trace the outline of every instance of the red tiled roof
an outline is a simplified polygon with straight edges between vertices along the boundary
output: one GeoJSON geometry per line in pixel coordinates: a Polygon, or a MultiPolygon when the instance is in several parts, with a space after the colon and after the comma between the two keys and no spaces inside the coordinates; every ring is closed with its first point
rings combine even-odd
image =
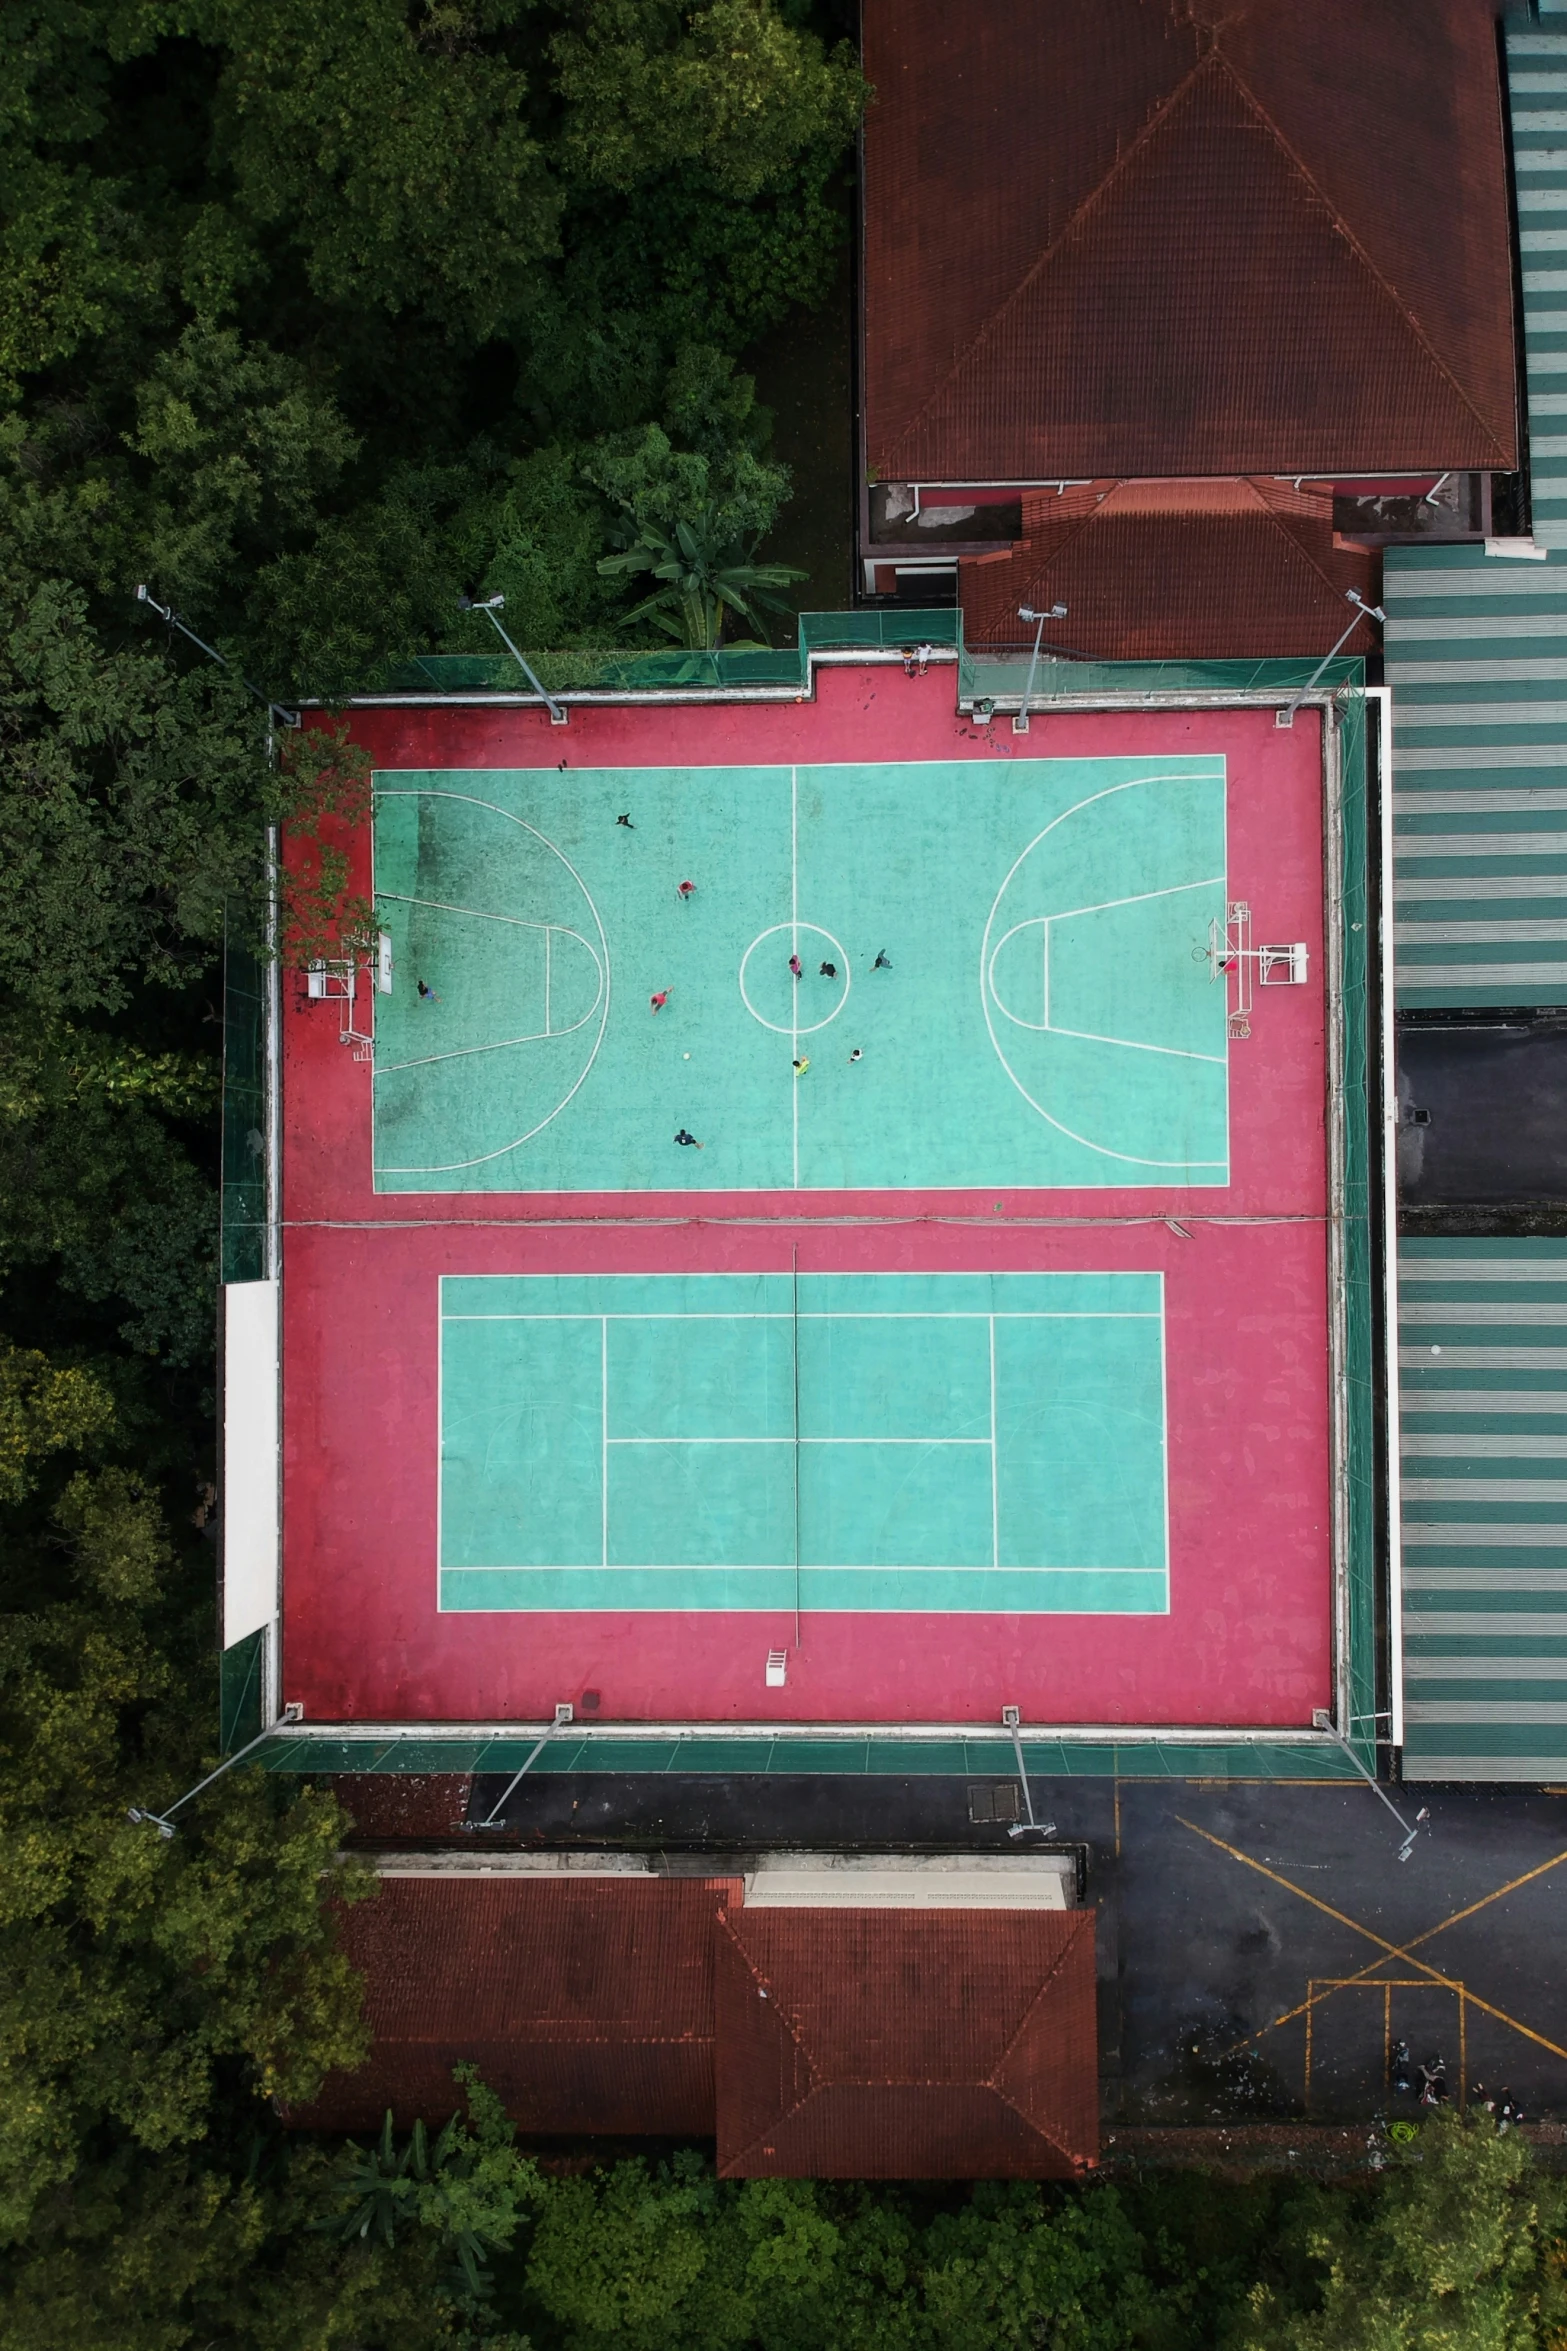
{"type": "Polygon", "coordinates": [[[864,134],[866,455],[883,479],[1022,481],[1081,476],[1509,468],[1516,462],[1511,259],[1494,10],[1485,0],[1106,0],[1041,9],[1035,0],[992,0],[964,10],[930,0],[864,0],[864,65],[876,93],[864,134]]]}
{"type": "Polygon", "coordinates": [[[714,2096],[711,1946],[715,1909],[733,1882],[667,1878],[579,1879],[501,1876],[384,1878],[378,1897],[344,1913],[341,1940],[366,1981],[366,2007],[375,2038],[369,2063],[356,2074],[331,2076],[317,2101],[290,2116],[297,2124],[324,2129],[369,2129],[390,2105],[400,2124],[442,2120],[459,2103],[451,2068],[471,2059],[522,2129],[535,2133],[711,2134],[714,2096]]]}
{"type": "MultiPolygon", "coordinates": [[[[1353,586],[1372,604],[1378,600],[1380,565],[1372,551],[1334,546],[1330,495],[1294,491],[1289,483],[1232,478],[1097,483],[1084,488],[1024,497],[1024,541],[1005,559],[961,564],[958,585],[969,645],[1025,643],[1032,633],[1017,611],[1066,603],[1069,616],[1046,629],[1047,638],[1104,660],[1243,659],[1325,655],[1353,616],[1345,592],[1353,586]]],[[[1373,652],[1379,637],[1366,621],[1345,644],[1345,654],[1373,652]]]]}
{"type": "Polygon", "coordinates": [[[729,1909],[720,1921],[715,1986],[719,2169],[726,2176],[901,2177],[1072,2177],[1098,2156],[1094,1913],[729,1909]]]}

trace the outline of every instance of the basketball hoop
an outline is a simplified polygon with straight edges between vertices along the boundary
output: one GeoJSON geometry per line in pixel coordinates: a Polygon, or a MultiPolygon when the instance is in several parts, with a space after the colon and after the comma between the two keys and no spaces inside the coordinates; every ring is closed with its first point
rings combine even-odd
{"type": "Polygon", "coordinates": [[[1252,913],[1248,902],[1228,902],[1223,925],[1216,917],[1210,922],[1208,946],[1205,953],[1211,980],[1225,982],[1227,997],[1227,1034],[1233,1039],[1249,1038],[1255,986],[1304,985],[1309,977],[1309,954],[1306,942],[1254,945],[1251,936],[1252,913]]]}
{"type": "Polygon", "coordinates": [[[312,961],[306,968],[306,1002],[336,1003],[340,1008],[339,1041],[351,1047],[355,1062],[370,1062],[373,1057],[373,1027],[362,1030],[355,1025],[359,975],[374,981],[374,994],[391,995],[393,983],[393,952],[390,934],[379,931],[372,946],[363,953],[335,959],[322,958],[312,961]]]}

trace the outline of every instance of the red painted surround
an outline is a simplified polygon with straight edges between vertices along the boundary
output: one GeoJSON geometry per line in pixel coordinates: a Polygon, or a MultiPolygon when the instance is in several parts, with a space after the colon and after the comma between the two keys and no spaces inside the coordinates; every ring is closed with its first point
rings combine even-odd
{"type": "MultiPolygon", "coordinates": [[[[955,713],[951,672],[864,667],[820,671],[812,703],[575,710],[565,731],[531,710],[422,707],[358,712],[353,730],[379,767],[615,766],[1224,753],[1230,778],[1230,889],[1252,900],[1259,937],[1310,942],[1312,984],[1269,992],[1231,1056],[1232,1184],[1227,1190],[813,1194],[803,1223],[789,1194],[375,1196],[370,1181],[369,1072],[340,1046],[332,1007],[302,1007],[285,979],[283,1028],[284,1506],[283,1698],[302,1702],[308,1722],[533,1720],[595,1688],[603,1721],[994,1722],[1004,1701],[1035,1723],[1303,1727],[1332,1699],[1326,1092],[1320,731],[1314,712],[1282,732],[1268,709],[1037,716],[1026,743],[955,713]],[[786,1270],[795,1244],[803,1271],[1159,1269],[1166,1275],[1172,1612],[1166,1617],[807,1615],[783,1692],[763,1688],[764,1651],[793,1644],[793,1619],[773,1614],[439,1614],[436,1603],[436,1280],[442,1273],[786,1270]]],[[[367,886],[368,838],[353,845],[367,886]]]]}

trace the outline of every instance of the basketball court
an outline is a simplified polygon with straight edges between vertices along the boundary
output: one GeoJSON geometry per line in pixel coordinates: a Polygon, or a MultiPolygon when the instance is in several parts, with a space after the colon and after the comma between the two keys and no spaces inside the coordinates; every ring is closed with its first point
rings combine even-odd
{"type": "Polygon", "coordinates": [[[999,768],[942,762],[748,768],[471,772],[377,777],[374,888],[397,973],[417,975],[379,1006],[374,1084],[376,1178],[381,1191],[615,1191],[1225,1183],[1228,1171],[1226,991],[1211,984],[1209,933],[1227,914],[1224,762],[1035,759],[999,768]],[[677,1128],[699,1139],[673,1156],[677,1128]]]}
{"type": "Polygon", "coordinates": [[[1342,1602],[1332,1097],[1336,901],[1317,714],[1281,731],[1270,709],[1063,710],[1019,737],[955,711],[951,677],[868,666],[821,670],[813,701],[576,709],[563,729],[529,707],[385,707],[353,716],[375,764],[373,818],[346,844],[381,937],[353,969],[287,980],[281,1017],[283,1696],[312,1724],[506,1724],[569,1704],[607,1724],[995,1724],[1005,1704],[1036,1725],[1306,1730],[1341,1686],[1342,1602]]]}

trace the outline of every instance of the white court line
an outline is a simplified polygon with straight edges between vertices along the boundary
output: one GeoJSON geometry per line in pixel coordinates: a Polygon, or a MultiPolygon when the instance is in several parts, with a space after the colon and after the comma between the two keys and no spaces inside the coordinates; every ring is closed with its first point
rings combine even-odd
{"type": "MultiPolygon", "coordinates": [[[[1050,922],[1070,920],[1082,915],[1113,910],[1119,907],[1224,884],[1226,878],[1223,874],[1204,878],[1184,884],[1162,885],[1156,889],[1072,908],[1056,910],[1042,919],[1050,922]]],[[[1026,927],[1021,923],[1013,928],[1026,927]]]]}
{"type": "MultiPolygon", "coordinates": [[[[378,890],[376,896],[387,903],[397,903],[460,915],[483,921],[495,922],[511,927],[543,931],[562,930],[579,941],[597,964],[598,957],[590,941],[570,925],[542,922],[534,918],[524,918],[467,906],[454,902],[435,901],[409,894],[378,890]]],[[[465,796],[430,793],[429,797],[467,797],[465,796]]],[[[524,826],[529,832],[536,829],[524,826]]]]}
{"type": "MultiPolygon", "coordinates": [[[[1125,1165],[1162,1169],[1202,1170],[1217,1169],[1228,1172],[1229,1160],[1162,1160],[1112,1149],[1072,1129],[1048,1112],[1023,1085],[1011,1067],[993,1025],[990,940],[996,912],[1019,869],[1047,835],[1085,807],[1123,792],[1159,784],[1219,782],[1221,789],[1221,803],[1227,824],[1227,796],[1222,772],[1214,777],[1197,774],[1154,774],[1133,778],[1086,796],[1051,820],[1018,854],[996,894],[982,940],[979,972],[982,1012],[997,1060],[1022,1098],[1055,1130],[1100,1156],[1125,1165]]],[[[1228,1143],[1228,1104],[1226,1088],[1226,1139],[1228,1143]]]]}
{"type": "Polygon", "coordinates": [[[833,1321],[891,1320],[1083,1320],[1162,1319],[1162,1308],[1129,1310],[999,1310],[991,1317],[983,1310],[937,1310],[933,1312],[857,1310],[807,1310],[797,1318],[777,1310],[758,1310],[754,1312],[657,1311],[617,1313],[505,1311],[485,1314],[443,1311],[443,1320],[467,1322],[514,1320],[609,1322],[663,1322],[708,1321],[729,1322],[814,1320],[833,1321]]]}
{"type": "MultiPolygon", "coordinates": [[[[806,1562],[802,1562],[803,1572],[811,1574],[850,1575],[909,1575],[1043,1577],[1125,1576],[1156,1577],[1166,1583],[1168,1571],[1162,1567],[1134,1566],[1050,1567],[992,1567],[988,1565],[806,1562]]],[[[792,1558],[772,1562],[724,1564],[665,1561],[617,1563],[616,1575],[657,1574],[745,1576],[792,1574],[792,1558]]],[[[500,1563],[481,1566],[442,1567],[440,1575],[516,1575],[553,1576],[601,1573],[597,1563],[577,1561],[550,1565],[500,1563]]],[[[1097,1613],[1090,1609],[1058,1613],[1097,1613]]]]}
{"type": "MultiPolygon", "coordinates": [[[[599,1324],[600,1334],[601,1404],[601,1558],[597,1570],[587,1561],[552,1566],[459,1568],[440,1567],[440,1576],[466,1574],[572,1575],[608,1571],[609,1494],[608,1459],[611,1448],[637,1446],[802,1446],[963,1447],[988,1449],[990,1460],[992,1557],[990,1563],[860,1564],[852,1566],[826,1561],[804,1562],[811,1575],[938,1575],[968,1578],[990,1574],[1017,1577],[1154,1576],[1160,1579],[1165,1611],[1169,1603],[1168,1520],[1168,1445],[1161,1444],[1161,1465],[1166,1492],[1165,1560],[1160,1564],[1123,1567],[1001,1566],[999,1560],[999,1461],[995,1327],[998,1321],[1163,1319],[1161,1276],[1161,1307],[1156,1310],[809,1310],[798,1319],[833,1321],[942,1319],[985,1322],[988,1336],[989,1435],[977,1437],[926,1436],[910,1437],[731,1436],[613,1437],[608,1431],[608,1330],[611,1322],[795,1322],[794,1311],[578,1313],[441,1314],[441,1323],[495,1320],[599,1324]]],[[[616,1563],[622,1575],[776,1575],[789,1569],[788,1560],[747,1566],[644,1561],[616,1563]]],[[[1161,1350],[1161,1390],[1166,1371],[1161,1350]]],[[[1099,1613],[1081,1609],[1055,1613],[1099,1613]]]]}
{"type": "Polygon", "coordinates": [[[415,1068],[444,1062],[451,1059],[473,1057],[529,1042],[551,1041],[555,1037],[563,1037],[574,1033],[576,1028],[587,1025],[597,1008],[596,1004],[587,1014],[570,1028],[559,1031],[529,1032],[515,1037],[499,1039],[487,1044],[464,1048],[455,1048],[394,1064],[386,1063],[378,1065],[375,1074],[379,1076],[398,1074],[415,1068]]]}
{"type": "Polygon", "coordinates": [[[1051,1034],[1086,1041],[1100,1042],[1123,1049],[1143,1051],[1168,1057],[1185,1058],[1227,1068],[1227,1057],[1202,1054],[1188,1050],[1152,1045],[1133,1040],[1090,1032],[1081,1032],[1056,1025],[1048,1029],[1051,1034]]]}
{"type": "MultiPolygon", "coordinates": [[[[533,1138],[564,1111],[589,1076],[601,1048],[610,1010],[611,974],[608,941],[598,909],[581,875],[555,844],[537,828],[510,811],[474,795],[422,788],[380,787],[376,798],[449,799],[486,809],[533,837],[564,866],[580,890],[594,920],[603,954],[600,1001],[602,1008],[599,1032],[585,1066],[568,1093],[546,1117],[522,1135],[495,1150],[464,1161],[433,1166],[375,1165],[374,1178],[406,1174],[430,1175],[458,1173],[502,1157],[533,1138]]],[[[372,1065],[372,1079],[382,1074],[372,1065]]],[[[381,893],[393,902],[397,894],[381,893]]],[[[582,941],[593,954],[590,942],[582,941]]]]}
{"type": "Polygon", "coordinates": [[[1211,1055],[1093,1032],[1081,1032],[1052,1023],[1050,1016],[1050,973],[1051,925],[1083,915],[1222,885],[1226,877],[1220,875],[1181,885],[1176,885],[1048,915],[1025,918],[1012,926],[997,943],[986,964],[986,984],[997,1009],[1016,1026],[1041,1034],[1052,1034],[1227,1067],[1226,1055],[1211,1055]],[[1043,1020],[1037,1025],[1014,1012],[1001,997],[994,976],[994,964],[1011,939],[1036,924],[1041,929],[1043,961],[1043,1020]]]}

